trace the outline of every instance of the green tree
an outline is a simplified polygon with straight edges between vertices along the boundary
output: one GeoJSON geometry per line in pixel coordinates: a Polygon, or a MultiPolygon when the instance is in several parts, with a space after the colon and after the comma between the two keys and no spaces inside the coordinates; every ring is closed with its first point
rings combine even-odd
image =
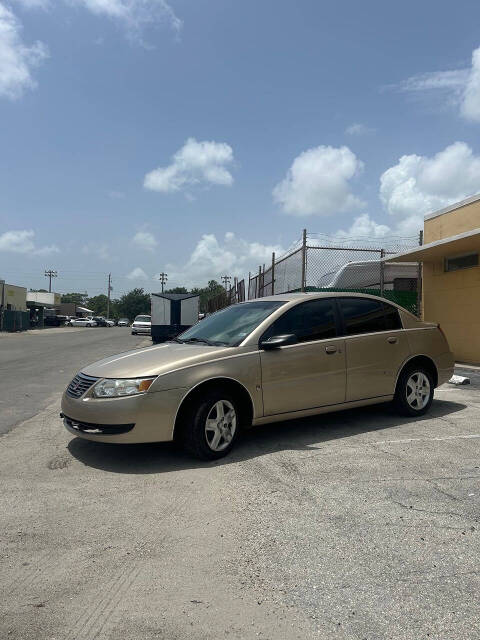
{"type": "Polygon", "coordinates": [[[95,316],[107,316],[107,309],[108,299],[105,294],[99,294],[99,295],[89,298],[86,303],[88,308],[92,310],[95,316]]]}
{"type": "Polygon", "coordinates": [[[150,294],[146,293],[143,288],[136,288],[122,296],[117,300],[114,301],[116,314],[119,317],[126,317],[130,320],[133,320],[137,315],[144,314],[150,314],[151,309],[150,298],[150,294]]]}
{"type": "Polygon", "coordinates": [[[190,292],[199,295],[199,305],[200,311],[204,313],[208,311],[208,300],[217,296],[221,294],[225,294],[225,290],[223,286],[215,280],[209,280],[207,287],[201,288],[196,287],[190,292]]]}
{"type": "Polygon", "coordinates": [[[71,292],[73,293],[67,293],[62,295],[61,300],[62,303],[74,303],[80,305],[84,305],[87,298],[87,294],[85,293],[71,292]]]}
{"type": "Polygon", "coordinates": [[[49,292],[45,289],[30,289],[31,292],[49,292]]]}
{"type": "Polygon", "coordinates": [[[180,294],[187,294],[188,292],[188,290],[184,287],[176,287],[169,289],[165,290],[165,293],[180,294]]]}

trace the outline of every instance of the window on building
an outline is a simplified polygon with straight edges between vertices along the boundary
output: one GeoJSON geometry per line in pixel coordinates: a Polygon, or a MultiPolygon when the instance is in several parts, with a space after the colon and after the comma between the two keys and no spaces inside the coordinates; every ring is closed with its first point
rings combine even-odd
{"type": "Polygon", "coordinates": [[[385,331],[386,327],[385,315],[383,305],[380,301],[366,298],[339,298],[338,300],[342,314],[345,331],[347,335],[385,331]]]}
{"type": "Polygon", "coordinates": [[[469,254],[458,255],[460,256],[449,257],[445,259],[445,271],[449,272],[473,267],[479,266],[479,253],[467,253],[469,254]]]}

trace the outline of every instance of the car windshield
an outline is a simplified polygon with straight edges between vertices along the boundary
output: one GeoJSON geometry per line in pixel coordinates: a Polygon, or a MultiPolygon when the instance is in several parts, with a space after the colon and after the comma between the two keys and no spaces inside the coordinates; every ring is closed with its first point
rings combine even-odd
{"type": "Polygon", "coordinates": [[[176,338],[176,342],[187,342],[220,345],[237,346],[268,316],[285,303],[285,301],[260,301],[256,302],[250,302],[233,305],[205,318],[176,338]]]}
{"type": "Polygon", "coordinates": [[[151,322],[151,317],[149,316],[138,316],[135,318],[135,322],[151,322]]]}

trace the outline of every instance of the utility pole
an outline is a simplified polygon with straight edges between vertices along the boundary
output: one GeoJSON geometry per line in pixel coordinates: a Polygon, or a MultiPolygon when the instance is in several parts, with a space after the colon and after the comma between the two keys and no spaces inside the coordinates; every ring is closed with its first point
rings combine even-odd
{"type": "Polygon", "coordinates": [[[168,274],[164,272],[163,272],[159,274],[159,279],[161,283],[161,291],[163,294],[164,290],[164,286],[165,284],[168,280],[168,274]]]}
{"type": "Polygon", "coordinates": [[[58,276],[58,274],[56,270],[50,270],[45,270],[44,276],[49,278],[49,292],[51,292],[51,286],[52,278],[54,278],[58,276]]]}
{"type": "Polygon", "coordinates": [[[110,308],[110,304],[111,292],[114,289],[111,285],[111,273],[109,273],[108,278],[108,285],[107,292],[108,290],[107,297],[107,319],[109,319],[110,308]]]}
{"type": "Polygon", "coordinates": [[[221,280],[223,281],[225,290],[227,290],[227,286],[230,282],[231,281],[231,277],[227,275],[223,275],[222,277],[221,275],[221,280]]]}

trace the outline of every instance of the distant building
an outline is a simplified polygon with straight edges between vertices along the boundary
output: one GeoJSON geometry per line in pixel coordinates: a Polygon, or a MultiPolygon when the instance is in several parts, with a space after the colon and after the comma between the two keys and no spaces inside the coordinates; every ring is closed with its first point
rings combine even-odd
{"type": "Polygon", "coordinates": [[[27,289],[24,287],[5,283],[0,285],[0,305],[3,303],[4,308],[8,310],[23,311],[27,311],[26,299],[27,289]],[[3,297],[2,294],[2,288],[3,290],[3,297]]]}

